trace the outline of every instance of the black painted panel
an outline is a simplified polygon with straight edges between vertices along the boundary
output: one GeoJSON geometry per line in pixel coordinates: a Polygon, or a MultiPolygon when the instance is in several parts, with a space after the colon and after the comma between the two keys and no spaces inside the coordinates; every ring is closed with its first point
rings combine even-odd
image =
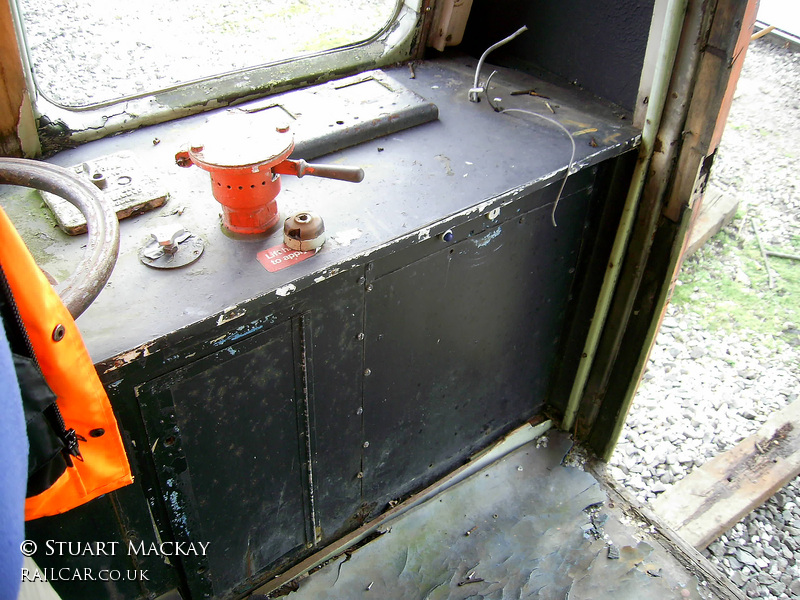
{"type": "MultiPolygon", "coordinates": [[[[135,528],[130,521],[142,500],[142,492],[138,482],[111,494],[107,494],[62,514],[25,522],[25,537],[38,545],[33,557],[42,577],[47,577],[62,600],[83,600],[89,598],[146,598],[159,595],[178,585],[179,580],[174,568],[166,564],[161,556],[154,554],[147,555],[137,551],[142,542],[148,547],[156,541],[151,531],[135,528]],[[131,510],[120,511],[121,506],[131,510]]],[[[29,571],[28,580],[35,580],[35,574],[29,571]]],[[[0,597],[6,598],[5,590],[0,590],[0,597]]]]}
{"type": "Polygon", "coordinates": [[[609,2],[597,2],[593,0],[576,0],[566,3],[543,0],[475,0],[465,34],[464,47],[477,57],[488,47],[525,25],[530,29],[506,46],[495,51],[488,60],[489,63],[522,66],[519,61],[534,65],[571,83],[575,82],[582,87],[629,110],[634,109],[655,0],[620,0],[609,2]]]}
{"type": "Polygon", "coordinates": [[[363,321],[364,285],[356,271],[364,272],[362,267],[317,284],[304,294],[303,306],[309,307],[311,334],[309,373],[310,415],[313,455],[314,503],[318,529],[318,543],[327,543],[360,525],[363,521],[361,508],[361,483],[358,477],[361,466],[362,425],[361,420],[362,369],[363,321]]]}
{"type": "Polygon", "coordinates": [[[590,190],[585,189],[561,202],[557,229],[550,222],[550,205],[507,221],[376,280],[367,296],[366,368],[364,408],[365,426],[364,478],[365,499],[381,511],[389,500],[404,496],[424,486],[469,457],[471,452],[537,413],[545,399],[554,363],[584,226],[590,190]]]}
{"type": "Polygon", "coordinates": [[[162,494],[171,513],[173,533],[179,541],[207,543],[207,563],[187,557],[185,565],[193,595],[201,596],[208,581],[195,580],[197,571],[205,572],[216,596],[227,596],[232,588],[254,577],[281,557],[306,545],[309,520],[307,501],[308,492],[301,426],[304,402],[296,376],[297,355],[294,319],[218,352],[147,385],[139,396],[151,416],[154,401],[160,405],[161,420],[147,423],[149,440],[159,471],[162,494]]]}

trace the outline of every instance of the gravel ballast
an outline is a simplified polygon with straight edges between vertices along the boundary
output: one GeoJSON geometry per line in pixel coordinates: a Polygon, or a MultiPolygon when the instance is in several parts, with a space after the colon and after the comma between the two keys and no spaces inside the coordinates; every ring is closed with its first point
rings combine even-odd
{"type": "MultiPolygon", "coordinates": [[[[668,310],[618,447],[610,463],[609,473],[632,490],[642,502],[650,501],[698,467],[755,432],[771,414],[797,399],[800,388],[800,342],[797,322],[783,321],[778,311],[761,320],[775,322],[766,331],[736,324],[736,306],[730,306],[731,317],[722,323],[712,322],[720,316],[712,309],[729,300],[697,287],[678,295],[668,310]]],[[[786,294],[796,307],[800,299],[792,294],[792,282],[775,271],[776,284],[773,290],[764,285],[765,269],[739,250],[757,247],[753,221],[765,246],[799,255],[800,229],[800,53],[763,39],[751,43],[709,185],[724,194],[736,194],[740,207],[733,224],[685,262],[678,283],[687,286],[686,279],[700,280],[699,272],[708,272],[735,285],[765,304],[775,295],[786,294]]],[[[800,476],[713,543],[704,553],[750,598],[800,598],[800,476]]]]}

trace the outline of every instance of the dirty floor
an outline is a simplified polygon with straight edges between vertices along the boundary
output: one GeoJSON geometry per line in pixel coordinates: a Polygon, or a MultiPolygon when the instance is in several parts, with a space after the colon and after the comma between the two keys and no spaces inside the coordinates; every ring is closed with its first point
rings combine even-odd
{"type": "Polygon", "coordinates": [[[561,464],[572,444],[567,435],[551,431],[544,446],[543,440],[534,440],[381,528],[383,535],[349,555],[342,555],[299,583],[299,589],[287,596],[292,600],[333,598],[476,599],[510,599],[535,598],[540,600],[702,598],[712,597],[705,586],[635,524],[629,523],[591,474],[561,464]]]}

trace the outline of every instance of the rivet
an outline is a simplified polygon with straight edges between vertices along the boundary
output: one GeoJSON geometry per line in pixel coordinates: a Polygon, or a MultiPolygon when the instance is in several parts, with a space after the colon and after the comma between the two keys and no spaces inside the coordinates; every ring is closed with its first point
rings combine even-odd
{"type": "Polygon", "coordinates": [[[358,480],[359,479],[363,479],[364,474],[362,473],[364,472],[358,472],[356,476],[358,480]]]}
{"type": "Polygon", "coordinates": [[[363,444],[364,449],[369,447],[369,443],[370,442],[366,441],[363,444]]]}
{"type": "Polygon", "coordinates": [[[97,429],[93,429],[89,432],[89,436],[93,438],[97,438],[103,436],[105,432],[106,431],[102,428],[95,428],[97,429]]]}
{"type": "Polygon", "coordinates": [[[364,376],[370,376],[371,374],[371,369],[368,368],[364,370],[364,376]]]}
{"type": "Polygon", "coordinates": [[[363,413],[363,407],[359,407],[356,412],[357,415],[362,415],[363,413]]]}
{"type": "Polygon", "coordinates": [[[357,338],[357,340],[362,341],[366,338],[365,337],[364,333],[360,333],[356,336],[357,338]]]}
{"type": "Polygon", "coordinates": [[[359,277],[358,282],[361,286],[362,285],[364,284],[366,280],[365,277],[361,276],[363,277],[359,277]]]}
{"type": "Polygon", "coordinates": [[[374,287],[372,284],[368,284],[366,287],[366,291],[369,292],[373,291],[374,287]]]}
{"type": "Polygon", "coordinates": [[[55,342],[59,342],[65,337],[66,331],[65,327],[61,324],[58,324],[54,329],[52,333],[52,338],[55,342]]]}

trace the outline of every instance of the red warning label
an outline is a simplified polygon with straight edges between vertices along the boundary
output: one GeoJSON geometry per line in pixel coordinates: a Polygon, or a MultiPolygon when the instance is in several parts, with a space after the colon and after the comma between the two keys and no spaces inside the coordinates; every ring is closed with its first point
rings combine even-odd
{"type": "Polygon", "coordinates": [[[283,244],[282,244],[257,253],[257,260],[270,272],[276,272],[306,259],[316,254],[316,250],[308,251],[300,251],[292,249],[283,244]]]}

